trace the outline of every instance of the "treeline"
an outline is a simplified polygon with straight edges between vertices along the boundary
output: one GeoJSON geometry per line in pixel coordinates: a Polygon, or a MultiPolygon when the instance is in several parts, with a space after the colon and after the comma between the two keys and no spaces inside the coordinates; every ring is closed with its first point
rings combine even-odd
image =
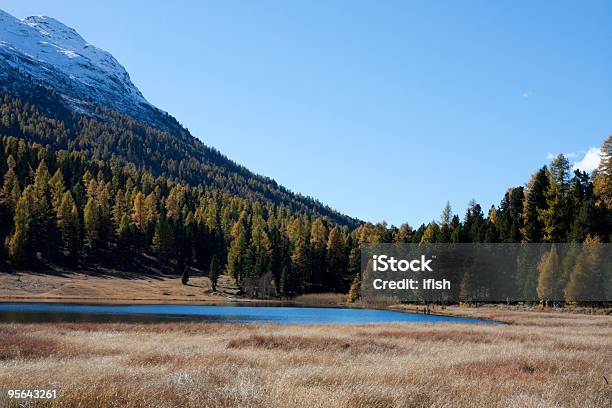
{"type": "Polygon", "coordinates": [[[417,243],[497,243],[584,242],[587,237],[597,238],[602,242],[610,242],[612,229],[612,135],[602,145],[602,159],[598,169],[591,174],[577,170],[572,172],[570,162],[560,153],[548,166],[544,166],[532,175],[526,186],[509,188],[498,206],[491,206],[485,215],[481,206],[474,201],[470,202],[463,218],[453,213],[448,202],[443,210],[440,220],[435,220],[416,229],[405,224],[398,228],[384,224],[363,224],[353,232],[357,242],[389,243],[394,242],[417,243]]]}
{"type": "Polygon", "coordinates": [[[263,200],[249,199],[217,190],[191,186],[138,170],[133,166],[86,159],[82,153],[60,150],[56,151],[9,136],[0,137],[0,172],[3,181],[0,196],[0,239],[4,242],[3,255],[16,267],[39,267],[45,262],[66,264],[76,267],[80,265],[107,264],[130,268],[141,253],[155,256],[160,265],[176,269],[179,273],[188,265],[199,267],[211,272],[213,279],[226,272],[255,293],[263,286],[262,277],[273,283],[279,293],[286,295],[316,291],[346,291],[352,275],[358,273],[358,253],[353,254],[353,271],[347,269],[352,239],[348,227],[337,224],[324,217],[296,212],[287,206],[263,200]]]}
{"type": "MultiPolygon", "coordinates": [[[[608,138],[603,147],[604,157],[593,177],[577,170],[570,179],[569,162],[562,156],[534,174],[527,186],[510,189],[498,207],[491,207],[486,217],[478,204],[472,202],[462,220],[446,206],[440,219],[414,229],[407,225],[401,227],[364,223],[352,231],[323,217],[294,212],[291,208],[262,200],[249,199],[212,189],[191,186],[138,170],[135,166],[87,159],[82,153],[51,149],[5,135],[0,140],[0,174],[3,180],[0,195],[0,242],[4,242],[3,255],[16,267],[34,267],[48,261],[76,266],[103,263],[129,268],[139,254],[151,254],[161,264],[181,272],[188,264],[210,271],[213,281],[222,273],[228,273],[252,294],[261,295],[262,288],[273,284],[277,293],[284,295],[325,291],[346,292],[353,281],[358,281],[360,268],[360,245],[367,243],[405,242],[409,243],[480,242],[581,242],[585,239],[609,242],[612,188],[609,175],[612,138],[608,138]]],[[[544,291],[533,278],[531,291],[544,291]]]]}
{"type": "MultiPolygon", "coordinates": [[[[142,257],[154,257],[160,266],[180,273],[189,265],[206,270],[214,280],[223,273],[233,276],[247,293],[257,296],[277,293],[283,295],[328,291],[346,292],[352,285],[354,295],[359,283],[360,247],[363,243],[528,242],[582,242],[588,239],[609,242],[612,222],[612,137],[603,144],[601,166],[592,174],[572,170],[569,162],[562,154],[533,174],[526,186],[508,189],[499,206],[490,207],[485,215],[481,206],[472,201],[463,217],[453,213],[447,203],[440,219],[414,229],[406,224],[399,227],[357,222],[311,200],[288,192],[269,180],[225,164],[222,158],[210,158],[212,150],[194,152],[181,138],[189,138],[188,134],[176,138],[115,113],[98,110],[99,118],[59,111],[52,99],[37,106],[4,96],[0,109],[0,129],[5,136],[0,137],[0,256],[16,267],[40,267],[49,262],[77,267],[106,264],[134,270],[142,257]]],[[[536,290],[537,281],[528,284],[536,290]]]]}

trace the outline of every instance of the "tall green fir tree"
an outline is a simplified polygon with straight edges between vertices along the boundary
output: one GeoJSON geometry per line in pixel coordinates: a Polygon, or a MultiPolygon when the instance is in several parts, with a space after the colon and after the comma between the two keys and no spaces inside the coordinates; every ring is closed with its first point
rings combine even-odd
{"type": "Polygon", "coordinates": [[[534,243],[543,242],[544,232],[544,225],[541,218],[541,212],[547,209],[546,192],[550,183],[547,174],[547,168],[544,167],[533,175],[529,183],[525,192],[525,198],[523,208],[523,227],[521,231],[524,241],[534,243]]]}
{"type": "Polygon", "coordinates": [[[152,249],[159,259],[165,262],[174,255],[175,243],[172,229],[165,217],[160,217],[155,225],[154,233],[152,241],[152,249]]]}
{"type": "Polygon", "coordinates": [[[78,256],[80,224],[78,210],[70,191],[65,191],[62,196],[61,202],[57,210],[57,226],[61,234],[64,249],[70,258],[74,259],[78,256]]]}

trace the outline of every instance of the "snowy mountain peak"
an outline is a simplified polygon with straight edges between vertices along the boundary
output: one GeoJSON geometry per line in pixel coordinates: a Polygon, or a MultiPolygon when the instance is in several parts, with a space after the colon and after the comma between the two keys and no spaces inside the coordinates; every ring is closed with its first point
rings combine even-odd
{"type": "Polygon", "coordinates": [[[72,28],[50,17],[42,16],[33,16],[22,19],[18,19],[0,9],[0,86],[6,80],[9,71],[27,74],[35,80],[53,88],[63,96],[67,102],[80,111],[86,112],[91,101],[107,106],[140,119],[145,119],[152,107],[134,85],[124,67],[109,53],[88,43],[72,28]]]}
{"type": "Polygon", "coordinates": [[[86,44],[85,40],[72,28],[67,26],[55,19],[45,16],[30,16],[20,21],[38,30],[40,34],[49,38],[63,39],[65,41],[74,41],[76,45],[82,45],[86,44]]]}

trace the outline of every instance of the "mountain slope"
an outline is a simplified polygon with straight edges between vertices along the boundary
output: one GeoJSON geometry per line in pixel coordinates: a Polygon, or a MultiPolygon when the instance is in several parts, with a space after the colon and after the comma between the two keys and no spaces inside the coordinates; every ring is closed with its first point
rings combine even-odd
{"type": "Polygon", "coordinates": [[[290,192],[269,178],[254,174],[196,139],[171,116],[149,104],[140,92],[132,83],[127,72],[112,55],[89,44],[74,30],[49,17],[30,17],[20,20],[0,10],[0,88],[6,94],[19,99],[5,98],[2,108],[3,121],[0,125],[0,132],[56,148],[82,152],[95,160],[117,160],[134,165],[153,174],[188,183],[195,186],[208,186],[248,198],[255,197],[286,205],[294,211],[329,217],[333,221],[352,227],[359,225],[358,221],[337,212],[315,200],[290,192]],[[45,130],[28,128],[28,118],[40,124],[41,116],[47,125],[45,130]]]}
{"type": "Polygon", "coordinates": [[[43,16],[33,16],[20,20],[0,10],[0,63],[3,67],[2,73],[8,72],[7,68],[11,67],[51,86],[65,97],[66,101],[72,104],[74,108],[88,112],[88,107],[83,99],[90,99],[141,119],[152,108],[137,88],[133,85],[127,72],[111,54],[88,43],[73,29],[52,18],[43,16]]]}

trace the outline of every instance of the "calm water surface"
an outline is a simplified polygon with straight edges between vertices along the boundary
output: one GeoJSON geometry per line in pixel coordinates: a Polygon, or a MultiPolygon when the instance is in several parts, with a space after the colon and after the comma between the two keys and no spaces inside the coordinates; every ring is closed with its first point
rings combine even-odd
{"type": "Polygon", "coordinates": [[[346,324],[403,322],[408,323],[435,323],[439,322],[464,323],[497,323],[478,319],[416,314],[387,310],[339,308],[233,305],[206,306],[192,305],[121,305],[58,303],[17,303],[0,303],[0,322],[115,322],[135,322],[148,323],[178,321],[192,321],[234,323],[270,323],[293,324],[346,324]]]}

